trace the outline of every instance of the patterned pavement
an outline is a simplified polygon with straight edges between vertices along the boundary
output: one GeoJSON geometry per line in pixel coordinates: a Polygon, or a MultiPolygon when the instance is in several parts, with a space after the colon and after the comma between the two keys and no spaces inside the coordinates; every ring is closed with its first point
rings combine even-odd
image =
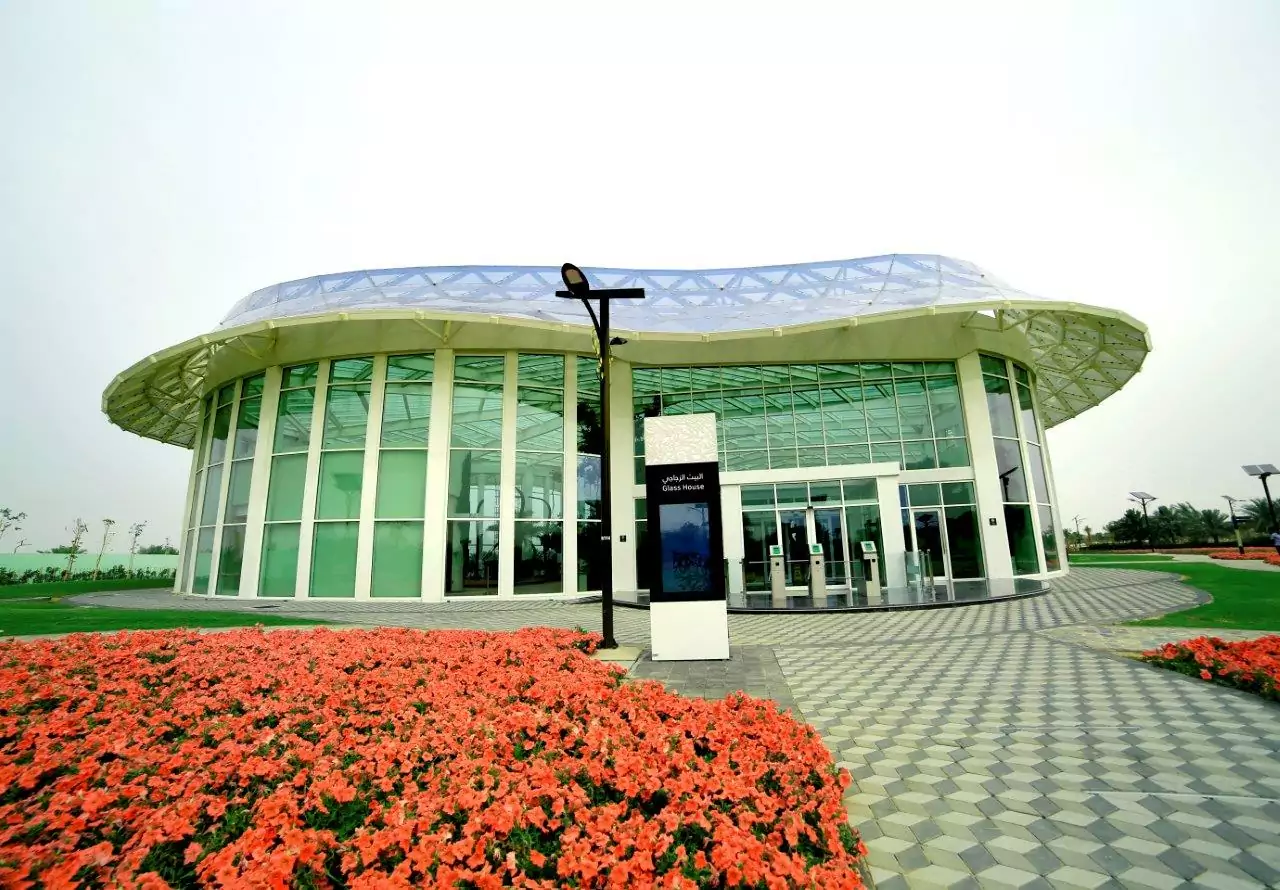
{"type": "MultiPolygon", "coordinates": [[[[1280,706],[1076,644],[1071,629],[1169,612],[1205,601],[1207,597],[1156,572],[1077,568],[1043,597],[950,609],[845,615],[730,615],[734,659],[727,664],[638,662],[633,674],[660,679],[683,694],[718,696],[735,689],[773,696],[813,724],[855,781],[845,803],[868,844],[872,871],[880,890],[947,888],[1280,888],[1280,706]]],[[[285,601],[270,612],[351,622],[502,629],[538,624],[599,629],[599,605],[538,603],[384,604],[285,601]]],[[[77,602],[130,607],[250,608],[259,603],[130,592],[79,597],[77,602]]],[[[619,608],[615,623],[620,642],[647,645],[647,613],[619,608]]]]}

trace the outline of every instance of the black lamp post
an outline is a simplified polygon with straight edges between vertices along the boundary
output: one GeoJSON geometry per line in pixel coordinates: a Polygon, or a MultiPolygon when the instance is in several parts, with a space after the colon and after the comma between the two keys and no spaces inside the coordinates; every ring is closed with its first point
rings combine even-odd
{"type": "Polygon", "coordinates": [[[1280,474],[1275,465],[1269,464],[1261,465],[1247,465],[1242,468],[1248,475],[1258,477],[1262,483],[1267,504],[1271,531],[1274,532],[1280,530],[1278,526],[1275,509],[1269,490],[1267,479],[1272,475],[1280,474]]]}
{"type": "Polygon", "coordinates": [[[1152,539],[1150,523],[1148,511],[1148,504],[1158,498],[1147,493],[1138,491],[1140,492],[1130,492],[1130,500],[1141,503],[1144,516],[1144,522],[1148,545],[1151,551],[1155,552],[1154,543],[1152,539]]]}
{"type": "Polygon", "coordinates": [[[1241,556],[1245,552],[1240,530],[1240,519],[1237,515],[1235,507],[1235,502],[1243,500],[1224,495],[1224,499],[1228,501],[1231,525],[1236,539],[1238,552],[1241,556]]]}
{"type": "Polygon", "coordinates": [[[610,461],[611,439],[609,427],[609,371],[610,345],[622,345],[626,340],[609,337],[609,304],[612,299],[639,299],[645,296],[644,288],[619,288],[592,291],[590,283],[583,271],[569,262],[561,267],[561,276],[567,291],[556,291],[557,297],[581,300],[589,313],[599,346],[600,360],[601,404],[603,439],[601,458],[601,537],[603,548],[603,563],[601,567],[602,615],[602,648],[617,648],[613,627],[613,590],[611,512],[611,465],[610,461]],[[599,300],[600,308],[598,317],[590,301],[592,297],[599,300]]]}

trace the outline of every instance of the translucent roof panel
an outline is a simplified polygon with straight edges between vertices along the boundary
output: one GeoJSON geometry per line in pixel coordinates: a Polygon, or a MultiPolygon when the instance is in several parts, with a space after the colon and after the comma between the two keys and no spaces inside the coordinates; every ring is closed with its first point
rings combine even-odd
{"type": "MultiPolygon", "coordinates": [[[[744,268],[698,270],[584,269],[595,288],[644,287],[645,299],[613,302],[611,326],[620,337],[634,336],[633,351],[650,342],[705,341],[776,335],[845,325],[956,313],[965,325],[971,318],[1026,345],[1037,371],[1036,385],[1046,424],[1051,426],[1082,412],[1118,390],[1140,367],[1150,347],[1144,325],[1119,311],[1041,297],[1011,288],[970,262],[935,255],[897,254],[862,259],[744,268]]],[[[206,380],[211,371],[224,376],[223,350],[240,355],[247,366],[263,367],[285,342],[324,343],[344,320],[364,317],[395,325],[419,325],[440,337],[426,322],[504,324],[558,333],[591,331],[589,317],[579,301],[558,298],[559,266],[455,266],[370,270],[317,276],[259,289],[238,302],[214,331],[156,353],[118,375],[104,393],[103,409],[115,424],[141,435],[190,447],[197,426],[199,398],[218,380],[206,380]],[[320,338],[305,341],[308,329],[320,338]]],[[[750,360],[750,347],[744,346],[743,361],[750,360]]]]}

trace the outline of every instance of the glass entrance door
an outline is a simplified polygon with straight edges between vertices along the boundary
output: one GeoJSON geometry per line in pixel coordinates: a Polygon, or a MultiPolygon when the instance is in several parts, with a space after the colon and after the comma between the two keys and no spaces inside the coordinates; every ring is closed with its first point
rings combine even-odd
{"type": "Polygon", "coordinates": [[[933,509],[915,509],[910,511],[911,520],[910,524],[911,538],[908,543],[914,551],[929,554],[935,580],[946,580],[949,575],[947,560],[946,532],[942,519],[941,511],[933,509]]]}
{"type": "Polygon", "coordinates": [[[842,587],[848,585],[849,574],[842,508],[817,508],[813,511],[814,523],[810,541],[821,545],[825,560],[825,570],[826,582],[829,587],[842,587]]]}
{"type": "Polygon", "coordinates": [[[809,536],[806,524],[806,512],[802,510],[782,510],[778,512],[786,571],[786,583],[788,587],[807,587],[808,579],[808,546],[809,536]]]}

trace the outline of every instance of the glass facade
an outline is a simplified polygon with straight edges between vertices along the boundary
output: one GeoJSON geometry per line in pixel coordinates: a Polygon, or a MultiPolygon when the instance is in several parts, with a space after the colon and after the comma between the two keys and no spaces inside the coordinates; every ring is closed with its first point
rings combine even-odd
{"type": "Polygon", "coordinates": [[[636,368],[633,373],[637,484],[643,481],[643,418],[651,416],[713,412],[717,416],[721,470],[734,471],[895,462],[907,470],[970,466],[956,367],[952,362],[896,362],[799,365],[636,368]]]}
{"type": "MultiPolygon", "coordinates": [[[[598,359],[572,354],[440,352],[346,357],[281,367],[220,386],[204,399],[183,538],[182,590],[204,594],[331,598],[508,597],[598,591],[607,553],[601,532],[602,455],[605,439],[598,359]],[[260,446],[263,466],[253,467],[260,446]]],[[[892,583],[884,522],[898,525],[865,465],[897,462],[902,486],[901,526],[905,549],[930,552],[935,574],[960,580],[981,578],[1004,558],[984,545],[956,364],[951,362],[862,362],[800,365],[632,368],[636,479],[643,480],[643,417],[708,412],[717,416],[722,471],[764,474],[741,484],[742,514],[724,517],[728,535],[742,535],[744,589],[768,590],[768,547],[779,543],[799,580],[811,541],[823,547],[830,587],[863,581],[860,541],[872,541],[881,553],[881,584],[892,583]]],[[[989,515],[1003,515],[1014,573],[1031,574],[1060,568],[1049,472],[1029,372],[1005,358],[980,357],[1001,499],[989,515]]],[[[646,504],[639,497],[631,530],[636,574],[614,567],[618,583],[648,589],[646,504]]]]}

